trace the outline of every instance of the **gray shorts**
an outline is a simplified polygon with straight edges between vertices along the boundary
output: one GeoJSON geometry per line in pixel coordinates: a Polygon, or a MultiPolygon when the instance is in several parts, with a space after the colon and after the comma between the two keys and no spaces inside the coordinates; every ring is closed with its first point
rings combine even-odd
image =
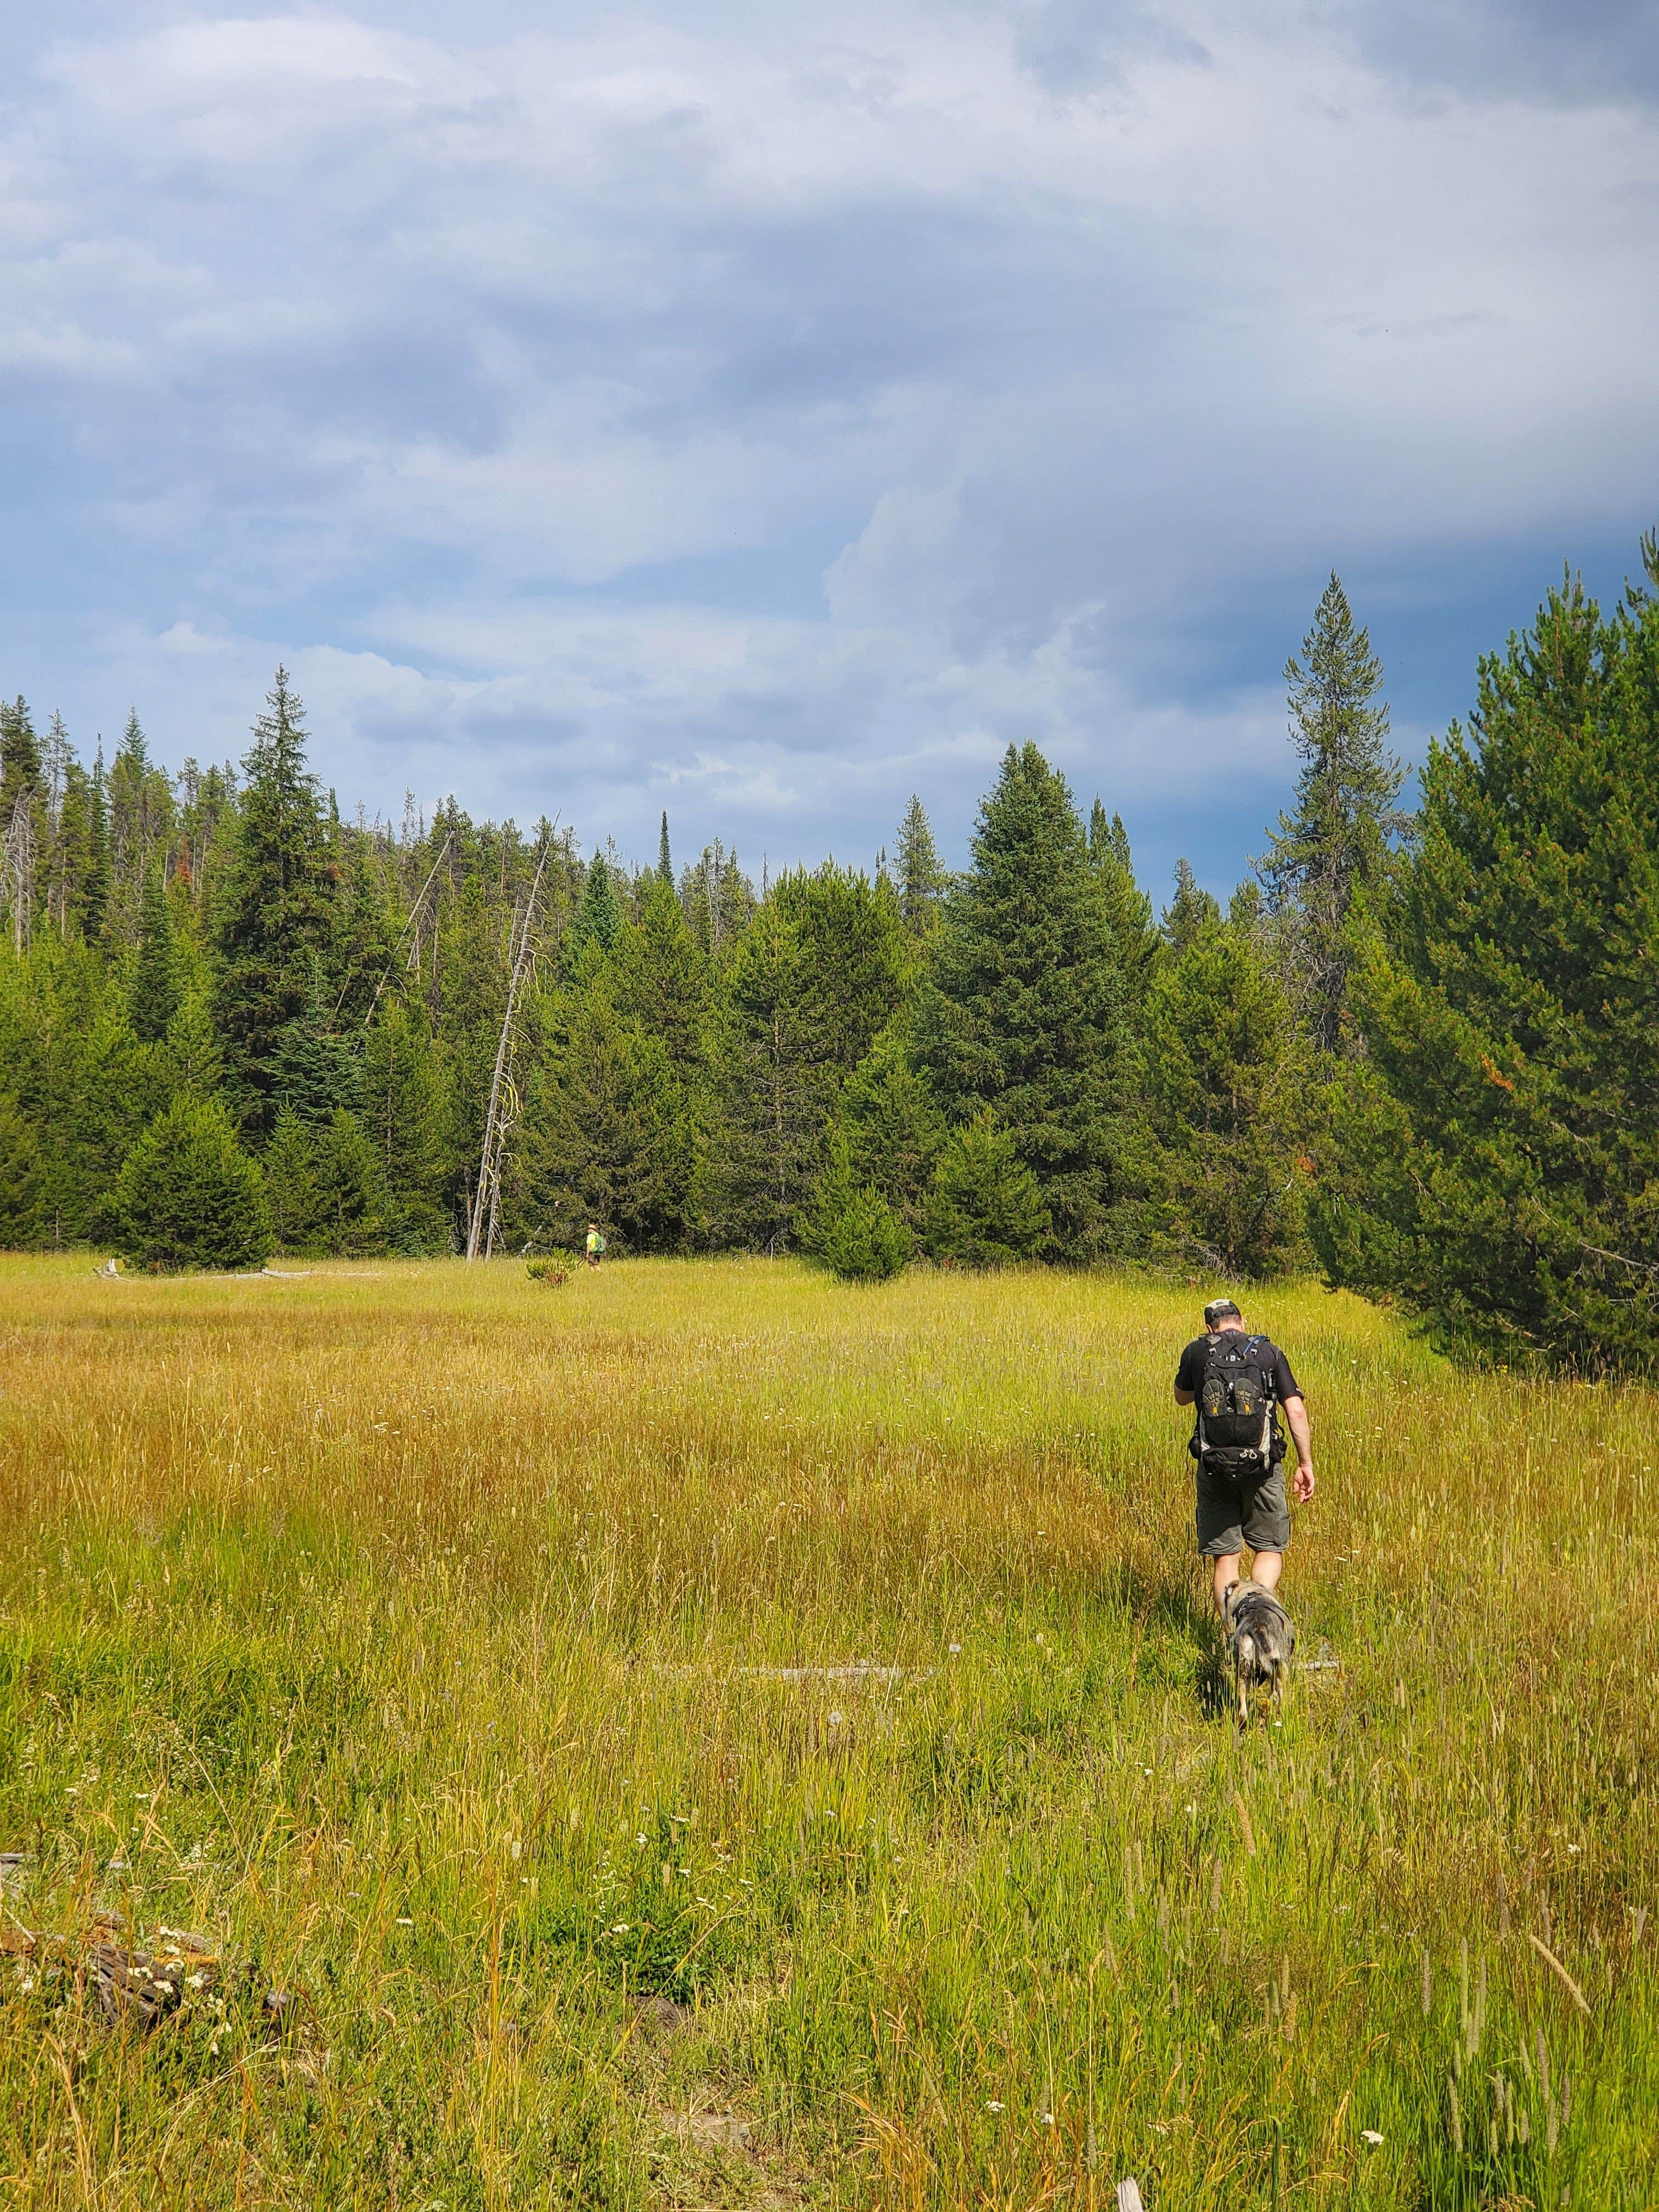
{"type": "Polygon", "coordinates": [[[1196,1528],[1200,1553],[1208,1558],[1233,1556],[1247,1547],[1252,1551],[1284,1552],[1289,1542],[1290,1522],[1282,1461],[1266,1475],[1255,1480],[1238,1481],[1198,1468],[1197,1474],[1196,1528]]]}

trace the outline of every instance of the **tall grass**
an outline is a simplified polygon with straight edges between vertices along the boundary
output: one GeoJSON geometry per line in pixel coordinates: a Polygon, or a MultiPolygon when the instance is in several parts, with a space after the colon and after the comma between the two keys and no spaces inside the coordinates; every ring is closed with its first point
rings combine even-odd
{"type": "Polygon", "coordinates": [[[1658,1644],[1648,1556],[1659,1431],[1655,1394],[1455,1375],[1373,1310],[1310,1289],[1261,1296],[1249,1315],[1290,1348],[1313,1409],[1321,1490],[1298,1522],[1284,1588],[1310,1657],[1283,1721],[1237,1739],[1215,1696],[1216,1643],[1190,1539],[1191,1479],[1170,1377],[1194,1318],[1184,1297],[1092,1277],[920,1275],[854,1291],[782,1263],[624,1262],[550,1289],[506,1264],[339,1267],[301,1279],[110,1281],[57,1260],[0,1262],[0,1849],[27,1852],[7,1917],[65,1944],[0,1960],[0,2203],[40,2207],[1106,2203],[1126,2173],[1161,2208],[1646,2205],[1655,2201],[1659,2015],[1652,1977],[1658,1644]],[[164,1926],[210,1935],[223,1961],[219,1996],[149,2034],[104,2019],[79,1965],[101,1911],[135,1944],[164,1926]]]}

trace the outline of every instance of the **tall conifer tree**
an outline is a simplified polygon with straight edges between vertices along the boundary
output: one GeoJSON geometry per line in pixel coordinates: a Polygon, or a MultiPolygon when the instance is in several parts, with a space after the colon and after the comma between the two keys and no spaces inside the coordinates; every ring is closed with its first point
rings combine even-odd
{"type": "Polygon", "coordinates": [[[214,938],[219,963],[214,1013],[227,1048],[230,1083],[245,1121],[256,1128],[267,1125],[277,1079],[276,1054],[283,1030],[307,1011],[316,964],[331,948],[335,915],[324,869],[324,836],[317,781],[307,767],[303,710],[280,667],[244,763],[246,781],[239,810],[230,876],[216,906],[214,938]]]}
{"type": "Polygon", "coordinates": [[[1659,1018],[1659,546],[1651,536],[1642,546],[1646,578],[1607,619],[1572,580],[1549,596],[1531,630],[1480,663],[1475,712],[1430,750],[1417,834],[1395,894],[1381,902],[1354,992],[1370,1057],[1349,1070],[1335,1137],[1327,1141],[1315,1231],[1333,1279],[1398,1297],[1426,1317],[1443,1341],[1507,1363],[1653,1373],[1659,1363],[1659,1091],[1653,1047],[1659,1018]]]}
{"type": "Polygon", "coordinates": [[[178,1009],[180,996],[175,963],[172,921],[159,866],[152,868],[144,885],[140,915],[137,953],[129,998],[129,1013],[134,1030],[143,1042],[156,1042],[164,1036],[178,1009]]]}
{"type": "Polygon", "coordinates": [[[1404,771],[1387,745],[1389,708],[1380,698],[1383,672],[1364,628],[1357,627],[1343,586],[1334,571],[1297,658],[1291,656],[1285,670],[1293,747],[1301,761],[1293,814],[1281,815],[1267,854],[1256,865],[1273,911],[1285,917],[1295,989],[1311,1037],[1326,1051],[1335,1052],[1349,1039],[1350,913],[1356,896],[1371,893],[1386,878],[1391,862],[1391,842],[1406,823],[1397,806],[1404,771]]]}
{"type": "Polygon", "coordinates": [[[1113,1244],[1115,1208],[1127,1196],[1133,1173],[1123,1111],[1129,1051],[1122,978],[1099,878],[1091,865],[1084,830],[1065,781],[1032,744],[1008,750],[996,785],[981,805],[969,872],[956,879],[946,902],[931,985],[922,994],[915,1048],[950,1122],[961,1127],[991,1109],[1024,1164],[1033,1171],[1054,1226],[1053,1250],[1071,1259],[1097,1256],[1113,1244]]]}

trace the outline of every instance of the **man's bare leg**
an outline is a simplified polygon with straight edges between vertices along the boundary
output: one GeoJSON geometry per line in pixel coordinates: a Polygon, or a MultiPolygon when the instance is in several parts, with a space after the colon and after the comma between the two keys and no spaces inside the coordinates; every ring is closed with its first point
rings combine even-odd
{"type": "Polygon", "coordinates": [[[1213,1593],[1218,1612],[1224,1614],[1225,1592],[1239,1579],[1240,1559],[1237,1553],[1216,1557],[1213,1561],[1213,1593]]]}
{"type": "Polygon", "coordinates": [[[1282,1569],[1283,1557],[1282,1553],[1262,1551],[1254,1554],[1251,1571],[1252,1578],[1269,1593],[1276,1589],[1282,1569]]]}

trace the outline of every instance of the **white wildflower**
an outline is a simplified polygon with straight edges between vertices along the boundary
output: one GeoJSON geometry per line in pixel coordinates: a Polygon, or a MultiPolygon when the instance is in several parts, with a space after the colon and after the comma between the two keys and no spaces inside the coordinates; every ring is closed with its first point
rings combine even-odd
{"type": "Polygon", "coordinates": [[[1372,2148],[1381,2146],[1384,2140],[1383,2135],[1375,2130],[1364,2129],[1360,2131],[1362,2142],[1372,2148]]]}

